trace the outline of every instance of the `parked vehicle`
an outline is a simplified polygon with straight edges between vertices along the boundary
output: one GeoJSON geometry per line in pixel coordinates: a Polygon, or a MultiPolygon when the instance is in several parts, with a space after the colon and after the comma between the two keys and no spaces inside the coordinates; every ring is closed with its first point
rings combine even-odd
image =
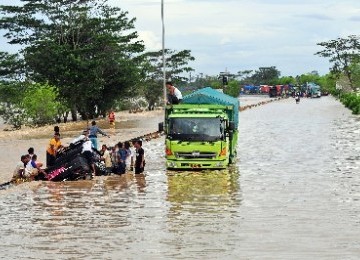
{"type": "Polygon", "coordinates": [[[270,86],[269,89],[269,95],[270,99],[272,97],[277,97],[278,93],[278,91],[276,87],[274,86],[270,86]]]}
{"type": "Polygon", "coordinates": [[[321,97],[321,93],[320,86],[314,83],[309,83],[307,84],[308,90],[308,92],[311,98],[319,98],[321,97]]]}
{"type": "Polygon", "coordinates": [[[169,169],[188,169],[225,168],[236,160],[236,149],[238,134],[238,128],[239,100],[209,87],[206,87],[184,97],[181,104],[173,105],[168,105],[165,110],[165,120],[164,124],[160,124],[159,131],[164,130],[166,136],[165,139],[166,167],[169,169]]]}

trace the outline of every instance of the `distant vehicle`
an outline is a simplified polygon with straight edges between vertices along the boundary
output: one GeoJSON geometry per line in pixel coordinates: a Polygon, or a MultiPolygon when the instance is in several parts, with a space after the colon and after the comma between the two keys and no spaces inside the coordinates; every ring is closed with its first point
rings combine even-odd
{"type": "Polygon", "coordinates": [[[307,85],[309,93],[311,98],[320,98],[321,96],[321,91],[320,86],[314,83],[308,83],[307,85]]]}
{"type": "Polygon", "coordinates": [[[260,85],[260,93],[264,94],[268,94],[269,92],[270,87],[267,85],[260,85]]]}
{"type": "Polygon", "coordinates": [[[276,86],[270,86],[269,89],[269,95],[270,99],[272,97],[277,97],[278,95],[278,90],[276,86]]]}

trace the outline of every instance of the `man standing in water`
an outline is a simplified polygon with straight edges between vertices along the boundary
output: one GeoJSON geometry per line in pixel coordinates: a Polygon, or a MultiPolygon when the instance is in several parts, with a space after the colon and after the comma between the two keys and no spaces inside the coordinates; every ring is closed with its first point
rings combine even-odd
{"type": "Polygon", "coordinates": [[[89,137],[91,141],[93,146],[96,150],[98,149],[97,138],[97,133],[99,133],[103,135],[103,136],[107,136],[109,138],[111,137],[103,131],[97,126],[95,121],[92,121],[92,125],[89,129],[89,137]]]}
{"type": "Polygon", "coordinates": [[[84,141],[82,144],[82,154],[86,159],[91,167],[92,172],[92,176],[93,178],[96,174],[94,159],[92,147],[92,143],[90,139],[88,137],[88,131],[84,129],[83,134],[85,137],[84,136],[84,141]]]}
{"type": "Polygon", "coordinates": [[[145,160],[143,147],[142,149],[142,141],[140,140],[135,140],[134,142],[133,140],[133,145],[135,148],[135,156],[136,154],[135,161],[135,174],[139,174],[144,172],[145,160]]]}
{"type": "Polygon", "coordinates": [[[56,132],[51,140],[50,139],[49,145],[46,151],[46,166],[48,167],[53,166],[55,162],[58,149],[63,146],[62,145],[60,139],[60,134],[56,132]]]}

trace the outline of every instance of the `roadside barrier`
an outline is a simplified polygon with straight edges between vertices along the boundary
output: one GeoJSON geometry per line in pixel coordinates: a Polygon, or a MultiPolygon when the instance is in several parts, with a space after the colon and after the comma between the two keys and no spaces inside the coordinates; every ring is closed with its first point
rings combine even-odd
{"type": "MultiPolygon", "coordinates": [[[[282,97],[277,97],[279,98],[274,98],[269,100],[258,102],[259,103],[244,106],[240,106],[239,109],[239,111],[243,111],[247,109],[251,109],[251,108],[263,105],[276,101],[283,99],[285,99],[282,97]]],[[[288,97],[284,97],[286,98],[288,97]]]]}

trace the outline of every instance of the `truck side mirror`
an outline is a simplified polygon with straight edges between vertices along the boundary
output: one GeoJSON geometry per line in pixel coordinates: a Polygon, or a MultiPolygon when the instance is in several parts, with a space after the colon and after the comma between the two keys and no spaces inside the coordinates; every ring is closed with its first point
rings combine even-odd
{"type": "Polygon", "coordinates": [[[164,122],[160,122],[158,125],[158,130],[159,132],[163,132],[164,130],[164,122]]]}
{"type": "Polygon", "coordinates": [[[234,121],[229,121],[229,127],[228,128],[230,131],[235,130],[235,125],[234,121]]]}

